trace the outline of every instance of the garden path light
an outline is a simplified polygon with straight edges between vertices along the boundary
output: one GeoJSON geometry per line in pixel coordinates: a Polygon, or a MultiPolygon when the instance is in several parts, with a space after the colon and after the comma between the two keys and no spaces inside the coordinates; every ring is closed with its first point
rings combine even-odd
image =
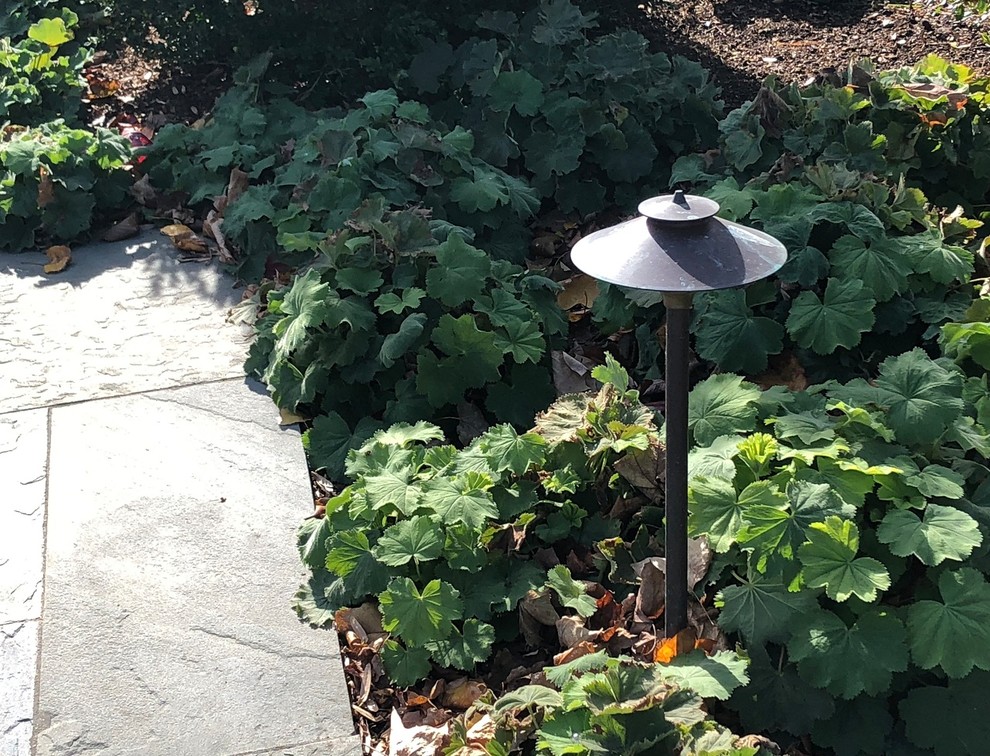
{"type": "Polygon", "coordinates": [[[687,513],[688,391],[689,327],[694,293],[746,286],[774,274],[788,258],[785,246],[768,234],[716,217],[720,208],[716,201],[678,191],[646,200],[639,205],[639,217],[593,233],[579,241],[572,250],[573,265],[596,279],[625,287],[662,292],[667,314],[665,362],[666,468],[665,497],[665,545],[666,567],[665,604],[665,635],[670,638],[687,626],[687,513]]]}

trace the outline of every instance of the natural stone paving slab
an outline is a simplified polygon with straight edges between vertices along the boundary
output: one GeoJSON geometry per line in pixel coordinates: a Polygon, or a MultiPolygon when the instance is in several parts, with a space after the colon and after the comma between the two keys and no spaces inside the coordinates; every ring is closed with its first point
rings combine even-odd
{"type": "MultiPolygon", "coordinates": [[[[40,618],[43,568],[45,486],[45,475],[47,459],[47,410],[34,410],[0,416],[0,623],[40,618]]],[[[0,685],[0,698],[4,697],[4,689],[0,685]]]]}
{"type": "Polygon", "coordinates": [[[225,756],[249,753],[293,753],[291,744],[334,743],[333,755],[357,747],[335,636],[299,625],[288,604],[302,573],[292,533],[312,503],[299,433],[276,426],[274,406],[262,390],[234,380],[216,383],[59,407],[52,410],[44,621],[41,642],[40,695],[36,724],[38,756],[77,754],[171,756],[225,756]]]}
{"type": "Polygon", "coordinates": [[[31,621],[0,624],[0,756],[29,756],[32,730],[32,716],[34,701],[36,669],[36,658],[38,643],[38,621],[31,621]]]}
{"type": "Polygon", "coordinates": [[[240,376],[246,345],[240,327],[224,323],[227,310],[241,298],[230,279],[212,265],[179,262],[177,251],[157,232],[147,232],[133,240],[111,244],[95,244],[74,249],[72,265],[59,274],[45,275],[41,267],[48,260],[42,253],[0,254],[0,401],[0,413],[88,399],[133,393],[240,376]]]}

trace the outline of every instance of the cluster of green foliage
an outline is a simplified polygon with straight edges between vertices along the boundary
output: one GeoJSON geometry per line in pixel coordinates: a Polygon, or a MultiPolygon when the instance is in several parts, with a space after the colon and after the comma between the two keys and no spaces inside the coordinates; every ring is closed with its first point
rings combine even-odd
{"type": "Polygon", "coordinates": [[[984,719],[970,716],[990,671],[990,469],[985,464],[990,451],[990,403],[985,372],[972,378],[949,359],[934,360],[918,349],[884,360],[875,381],[832,382],[797,393],[778,388],[763,392],[729,373],[712,376],[695,387],[691,396],[691,429],[697,446],[691,454],[690,528],[693,535],[706,534],[718,555],[709,577],[718,594],[719,626],[743,639],[752,659],[750,684],[730,700],[746,728],[801,737],[809,733],[817,745],[834,749],[836,755],[914,753],[913,747],[942,755],[981,752],[990,735],[984,719]]]}
{"type": "Polygon", "coordinates": [[[450,437],[454,437],[458,403],[470,402],[485,408],[491,417],[525,426],[553,397],[547,340],[566,331],[566,322],[555,303],[556,283],[506,261],[494,260],[470,243],[471,231],[427,218],[424,212],[411,210],[388,211],[383,197],[366,201],[348,220],[346,229],[332,235],[319,234],[320,261],[286,288],[267,293],[267,312],[258,324],[259,335],[252,347],[246,368],[267,382],[278,406],[316,419],[306,438],[311,464],[335,480],[342,480],[347,450],[359,445],[384,424],[453,417],[455,422],[442,422],[450,437]]]}
{"type": "Polygon", "coordinates": [[[85,83],[80,72],[90,53],[82,47],[66,52],[65,45],[74,39],[74,29],[78,22],[78,15],[64,8],[59,16],[42,19],[26,28],[24,38],[15,40],[11,37],[0,37],[0,123],[34,124],[60,117],[72,119],[78,111],[85,83]]]}
{"type": "Polygon", "coordinates": [[[264,55],[238,73],[238,85],[219,99],[212,121],[198,130],[177,123],[161,129],[143,167],[156,186],[187,193],[191,206],[201,205],[225,192],[232,169],[245,171],[253,184],[225,210],[223,232],[226,240],[243,251],[239,271],[246,280],[260,280],[269,260],[295,267],[311,259],[322,241],[343,228],[349,216],[370,198],[382,198],[390,207],[422,206],[430,210],[434,221],[473,229],[472,236],[497,258],[503,246],[510,252],[518,245],[499,244],[500,234],[515,239],[540,202],[529,186],[475,156],[473,134],[458,126],[448,130],[433,123],[424,104],[399,100],[393,89],[367,93],[352,110],[309,111],[279,96],[265,102],[266,88],[260,83],[271,59],[264,55]]]}
{"type": "MultiPolygon", "coordinates": [[[[598,609],[596,600],[566,566],[542,567],[549,552],[560,556],[607,539],[613,552],[619,535],[639,532],[649,507],[627,523],[606,515],[617,497],[638,496],[642,465],[655,464],[659,443],[651,411],[640,404],[624,370],[611,359],[594,373],[605,384],[597,395],[565,395],[540,416],[532,432],[521,434],[506,424],[493,427],[462,450],[442,443],[442,429],[427,423],[399,424],[377,432],[346,458],[347,474],[356,481],[327,503],[325,518],[307,521],[299,533],[300,554],[313,574],[297,595],[296,608],[302,618],[318,626],[330,622],[336,609],[377,599],[389,637],[381,653],[387,674],[397,685],[409,686],[429,675],[434,666],[471,672],[488,661],[497,648],[519,642],[522,632],[518,607],[521,600],[545,602],[561,614],[590,619],[598,609]]],[[[542,686],[525,686],[499,699],[491,708],[497,716],[522,709],[539,710],[538,747],[556,754],[600,752],[647,753],[721,753],[751,756],[757,749],[732,749],[734,739],[705,719],[701,698],[726,699],[747,680],[745,659],[727,650],[708,656],[697,650],[664,665],[606,658],[604,651],[545,672],[561,692],[542,686]]],[[[609,562],[603,558],[597,579],[620,600],[635,590],[632,576],[608,581],[609,562]]],[[[502,718],[496,740],[519,741],[519,727],[502,718]]]]}
{"type": "MultiPolygon", "coordinates": [[[[613,477],[626,455],[655,453],[657,440],[651,413],[637,402],[637,393],[609,383],[596,396],[574,395],[561,398],[539,419],[533,432],[521,434],[506,424],[493,427],[464,449],[433,443],[444,440],[441,429],[428,423],[398,424],[375,433],[362,447],[347,454],[347,474],[356,481],[328,503],[324,519],[307,522],[300,532],[301,554],[314,575],[300,595],[296,609],[313,624],[326,624],[336,609],[378,596],[386,628],[394,635],[383,656],[391,677],[400,684],[411,684],[429,674],[431,661],[469,671],[489,658],[497,635],[503,643],[520,636],[517,604],[531,590],[553,589],[561,603],[586,618],[596,611],[595,601],[562,565],[549,571],[534,561],[533,554],[543,548],[566,548],[618,535],[619,522],[604,516],[617,494],[609,486],[630,491],[631,486],[613,477]]],[[[622,371],[614,363],[608,368],[622,381],[622,371]]],[[[604,368],[595,374],[608,380],[604,368]]]]}
{"type": "Polygon", "coordinates": [[[528,742],[540,752],[560,756],[598,753],[659,756],[768,756],[770,751],[759,745],[740,744],[738,736],[713,721],[704,707],[704,698],[720,699],[745,680],[731,654],[724,654],[718,666],[700,656],[680,660],[671,666],[637,663],[627,657],[611,657],[602,651],[542,671],[550,685],[526,685],[494,701],[489,693],[454,723],[451,743],[444,752],[453,756],[472,741],[466,723],[472,715],[487,714],[495,724],[495,734],[485,747],[488,754],[506,754],[528,742]]]}
{"type": "MultiPolygon", "coordinates": [[[[389,87],[417,52],[421,38],[439,34],[463,35],[458,25],[473,19],[477,7],[468,0],[408,0],[402,3],[361,0],[336,0],[332,3],[321,0],[159,0],[152,4],[144,0],[101,0],[111,23],[102,31],[109,45],[117,46],[124,43],[148,52],[168,65],[185,66],[217,61],[235,68],[268,51],[275,55],[271,78],[306,93],[308,101],[320,106],[357,98],[369,90],[389,87]]],[[[487,7],[510,10],[526,6],[522,0],[498,0],[487,7]]]]}
{"type": "Polygon", "coordinates": [[[100,128],[89,130],[69,127],[60,119],[33,128],[8,130],[0,142],[0,249],[15,251],[31,248],[43,241],[69,241],[88,230],[99,213],[114,210],[126,202],[131,176],[123,169],[130,156],[130,144],[109,130],[100,128]]]}
{"type": "MultiPolygon", "coordinates": [[[[961,319],[972,300],[971,279],[982,222],[965,217],[966,208],[979,208],[990,184],[990,131],[983,116],[988,83],[962,68],[931,57],[913,68],[879,75],[861,87],[829,85],[781,90],[772,83],[752,102],[730,113],[721,125],[720,152],[681,157],[674,167],[672,181],[686,183],[722,204],[721,216],[756,227],[778,237],[789,249],[789,261],[776,277],[746,290],[715,293],[698,298],[693,328],[698,356],[724,369],[756,375],[767,368],[769,357],[790,350],[813,378],[820,379],[870,374],[884,357],[922,345],[934,349],[941,324],[961,319]]],[[[664,312],[655,299],[632,296],[608,286],[595,304],[594,315],[606,332],[636,326],[643,363],[655,363],[657,348],[653,335],[664,312]]]]}
{"type": "MultiPolygon", "coordinates": [[[[80,73],[89,53],[81,47],[71,48],[79,18],[74,12],[63,7],[58,15],[42,18],[26,26],[24,39],[0,38],[0,237],[0,249],[19,250],[32,247],[41,242],[71,240],[87,230],[99,213],[119,207],[126,199],[130,175],[123,170],[131,154],[128,141],[103,128],[83,128],[75,124],[85,83],[80,73]]],[[[5,21],[14,28],[21,19],[14,7],[5,21]]]]}
{"type": "Polygon", "coordinates": [[[588,216],[607,206],[634,207],[645,193],[666,188],[670,165],[678,155],[708,146],[714,141],[721,107],[706,70],[694,62],[649,51],[647,39],[629,29],[589,39],[597,13],[585,14],[568,0],[549,0],[521,17],[507,11],[485,11],[477,22],[485,38],[472,37],[455,48],[444,40],[430,45],[413,60],[408,71],[409,83],[440,121],[463,126],[473,132],[480,157],[527,179],[556,210],[588,216]]]}

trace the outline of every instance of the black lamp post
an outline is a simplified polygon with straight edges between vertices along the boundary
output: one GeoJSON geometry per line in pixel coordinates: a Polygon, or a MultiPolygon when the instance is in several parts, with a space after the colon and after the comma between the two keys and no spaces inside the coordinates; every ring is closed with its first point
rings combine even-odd
{"type": "Polygon", "coordinates": [[[694,293],[740,287],[771,276],[786,262],[787,251],[779,241],[764,233],[715,217],[720,205],[705,197],[686,195],[680,191],[646,200],[639,205],[640,217],[594,233],[580,240],[571,251],[574,266],[596,279],[631,288],[662,292],[667,314],[665,362],[666,466],[665,499],[665,636],[671,637],[687,626],[687,511],[688,391],[689,327],[694,293]]]}

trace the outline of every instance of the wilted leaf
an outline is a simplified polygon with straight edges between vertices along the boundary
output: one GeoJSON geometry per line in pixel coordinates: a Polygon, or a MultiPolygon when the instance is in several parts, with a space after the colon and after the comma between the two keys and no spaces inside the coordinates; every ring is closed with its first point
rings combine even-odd
{"type": "Polygon", "coordinates": [[[407,727],[403,722],[398,710],[393,708],[390,720],[389,749],[389,756],[421,756],[425,754],[440,753],[450,733],[450,726],[447,722],[437,726],[424,725],[407,727]]]}
{"type": "Polygon", "coordinates": [[[104,241],[113,242],[124,240],[132,237],[138,234],[140,230],[140,216],[136,213],[132,213],[106,231],[102,237],[104,241]]]}
{"type": "Polygon", "coordinates": [[[44,265],[44,272],[49,274],[63,271],[71,261],[71,251],[69,247],[64,245],[56,245],[45,250],[50,262],[44,265]]]}
{"type": "Polygon", "coordinates": [[[461,710],[466,710],[488,691],[487,686],[482,682],[464,677],[460,677],[447,684],[442,700],[443,706],[461,710]]]}

